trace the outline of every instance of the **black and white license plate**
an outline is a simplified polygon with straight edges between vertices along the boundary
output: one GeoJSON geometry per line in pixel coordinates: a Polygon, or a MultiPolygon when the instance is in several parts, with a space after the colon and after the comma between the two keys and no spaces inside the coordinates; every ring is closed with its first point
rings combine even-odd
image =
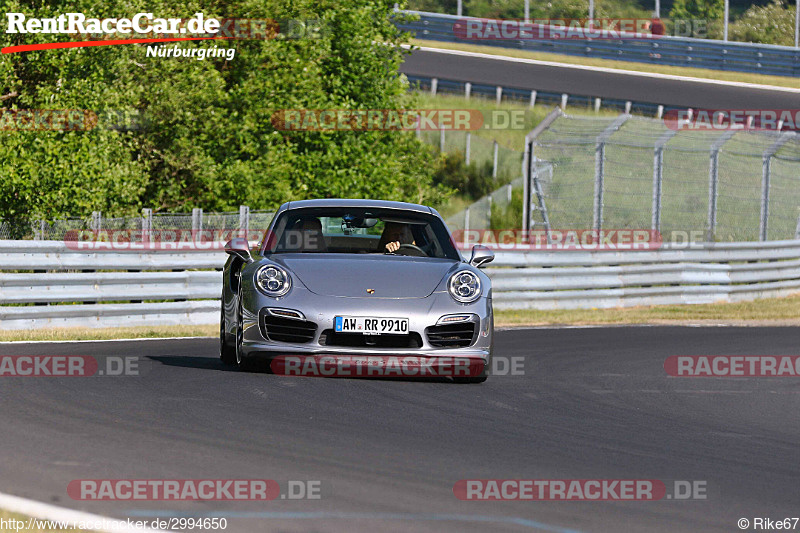
{"type": "Polygon", "coordinates": [[[336,316],[334,323],[336,332],[351,333],[359,333],[372,335],[391,334],[408,334],[408,318],[400,318],[370,317],[344,316],[336,316]]]}

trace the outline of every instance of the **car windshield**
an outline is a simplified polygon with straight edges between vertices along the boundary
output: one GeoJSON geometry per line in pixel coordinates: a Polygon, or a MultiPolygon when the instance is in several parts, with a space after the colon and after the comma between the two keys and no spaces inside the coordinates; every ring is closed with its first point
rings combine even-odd
{"type": "Polygon", "coordinates": [[[356,209],[339,207],[326,208],[289,209],[280,215],[264,238],[264,253],[269,254],[296,253],[310,253],[385,254],[460,260],[459,255],[443,222],[434,215],[394,209],[356,209]]]}

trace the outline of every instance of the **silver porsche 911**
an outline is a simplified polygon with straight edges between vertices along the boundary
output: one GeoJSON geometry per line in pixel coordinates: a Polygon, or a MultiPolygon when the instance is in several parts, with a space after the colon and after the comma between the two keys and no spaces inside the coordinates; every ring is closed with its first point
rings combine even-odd
{"type": "Polygon", "coordinates": [[[480,373],[453,379],[464,382],[485,382],[492,352],[493,316],[490,279],[478,268],[495,258],[490,249],[476,245],[469,261],[463,259],[438,211],[423,205],[385,201],[333,199],[290,202],[280,207],[258,247],[251,250],[245,238],[232,239],[225,247],[229,256],[224,268],[220,336],[221,360],[249,371],[258,359],[271,359],[292,354],[304,356],[418,356],[428,358],[465,358],[480,365],[480,373]]]}

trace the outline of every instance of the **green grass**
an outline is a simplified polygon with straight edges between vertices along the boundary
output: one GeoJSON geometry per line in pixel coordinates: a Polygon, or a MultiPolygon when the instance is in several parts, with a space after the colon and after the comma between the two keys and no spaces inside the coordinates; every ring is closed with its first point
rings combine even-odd
{"type": "Polygon", "coordinates": [[[667,324],[721,324],[761,326],[773,325],[800,326],[800,293],[789,297],[761,299],[747,302],[622,308],[605,309],[549,310],[495,310],[495,327],[552,325],[667,324]]]}
{"type": "Polygon", "coordinates": [[[202,325],[200,326],[150,326],[122,328],[56,328],[32,330],[0,330],[0,342],[17,341],[63,341],[86,340],[127,339],[177,337],[213,337],[219,335],[219,325],[202,325]]]}
{"type": "Polygon", "coordinates": [[[664,66],[632,62],[590,58],[575,56],[516,50],[516,49],[458,43],[451,43],[412,39],[411,44],[418,46],[483,53],[492,55],[549,61],[587,66],[591,66],[652,73],[702,78],[726,81],[739,82],[794,88],[800,88],[800,79],[796,77],[773,76],[747,73],[686,67],[664,66]]]}

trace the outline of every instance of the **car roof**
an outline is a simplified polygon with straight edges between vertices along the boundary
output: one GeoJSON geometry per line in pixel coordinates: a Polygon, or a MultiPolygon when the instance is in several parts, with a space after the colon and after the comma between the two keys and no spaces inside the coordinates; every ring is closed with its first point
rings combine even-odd
{"type": "Polygon", "coordinates": [[[403,202],[381,200],[361,199],[313,199],[311,200],[292,201],[284,204],[280,207],[278,211],[307,208],[322,207],[343,207],[366,208],[379,208],[394,209],[412,211],[430,214],[436,214],[436,211],[426,206],[403,202]]]}

